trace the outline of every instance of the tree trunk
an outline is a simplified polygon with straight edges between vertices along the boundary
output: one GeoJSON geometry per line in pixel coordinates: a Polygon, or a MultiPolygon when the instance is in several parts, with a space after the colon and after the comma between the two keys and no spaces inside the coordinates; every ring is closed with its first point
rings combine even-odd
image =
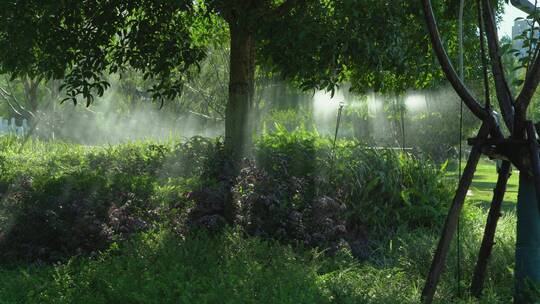
{"type": "Polygon", "coordinates": [[[536,295],[530,294],[527,289],[540,283],[540,215],[537,208],[537,200],[534,179],[528,176],[526,172],[520,172],[519,187],[517,207],[517,233],[515,257],[515,303],[534,303],[537,299],[528,298],[536,295]]]}
{"type": "MultiPolygon", "coordinates": [[[[232,166],[227,166],[222,169],[227,181],[227,188],[232,189],[233,183],[240,168],[239,164],[242,158],[246,153],[252,141],[252,137],[253,129],[251,128],[250,117],[252,113],[254,95],[255,61],[255,48],[253,34],[247,27],[239,25],[238,21],[233,19],[229,22],[230,34],[230,66],[229,95],[228,102],[226,106],[225,129],[225,149],[232,166]]],[[[232,195],[229,190],[224,203],[224,217],[230,224],[234,223],[235,213],[235,206],[233,200],[232,195]]]]}
{"type": "MultiPolygon", "coordinates": [[[[465,200],[466,194],[470,186],[481,155],[481,149],[479,145],[474,145],[472,149],[462,175],[452,203],[444,225],[442,234],[437,247],[421,297],[421,302],[429,304],[433,302],[433,298],[435,294],[436,288],[441,275],[453,236],[456,230],[459,216],[465,200]]],[[[480,129],[477,138],[481,139],[485,139],[490,131],[487,124],[483,124],[480,129]]]]}
{"type": "Polygon", "coordinates": [[[236,24],[230,23],[230,34],[231,38],[230,51],[230,66],[229,97],[226,109],[225,134],[225,146],[232,158],[233,162],[238,162],[246,152],[251,142],[251,137],[252,133],[250,119],[251,111],[253,106],[255,67],[255,47],[252,31],[236,24]]]}
{"type": "MultiPolygon", "coordinates": [[[[26,77],[23,81],[24,88],[24,92],[27,103],[27,107],[30,112],[34,115],[37,114],[38,104],[37,96],[39,84],[40,84],[40,81],[36,79],[28,77],[26,77]]],[[[29,119],[33,118],[29,115],[28,116],[30,117],[24,117],[28,119],[29,119]]]]}

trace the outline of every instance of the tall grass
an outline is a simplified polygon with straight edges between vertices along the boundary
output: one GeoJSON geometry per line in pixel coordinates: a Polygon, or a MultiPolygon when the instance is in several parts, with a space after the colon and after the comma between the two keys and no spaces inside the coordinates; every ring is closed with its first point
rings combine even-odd
{"type": "MultiPolygon", "coordinates": [[[[109,250],[94,258],[72,258],[69,263],[50,266],[22,266],[12,269],[0,270],[0,303],[417,303],[437,236],[433,231],[401,232],[390,239],[378,242],[379,250],[370,260],[360,263],[356,261],[344,250],[332,258],[314,250],[306,251],[251,237],[247,238],[241,232],[230,230],[220,235],[192,234],[183,239],[165,230],[156,230],[140,234],[127,243],[113,244],[109,250]]],[[[502,219],[497,242],[489,268],[485,294],[480,303],[509,303],[512,297],[511,263],[513,259],[513,218],[505,215],[502,219]]],[[[463,231],[463,254],[462,267],[464,271],[462,291],[466,291],[481,235],[475,223],[467,222],[463,231]]],[[[455,250],[451,255],[436,298],[436,303],[477,303],[466,293],[458,299],[455,272],[455,250]]]]}

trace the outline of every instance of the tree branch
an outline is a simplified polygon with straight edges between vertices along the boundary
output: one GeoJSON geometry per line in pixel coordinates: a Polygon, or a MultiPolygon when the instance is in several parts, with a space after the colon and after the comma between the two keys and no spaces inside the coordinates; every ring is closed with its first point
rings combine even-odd
{"type": "Polygon", "coordinates": [[[448,80],[465,104],[471,111],[474,115],[483,121],[487,121],[492,119],[491,115],[484,109],[480,105],[465,86],[463,82],[460,79],[452,65],[448,56],[442,44],[440,36],[430,0],[422,0],[423,9],[433,48],[441,66],[448,80]]]}
{"type": "Polygon", "coordinates": [[[516,100],[516,104],[521,107],[524,112],[525,112],[540,82],[540,62],[539,58],[535,58],[534,64],[527,74],[525,80],[523,87],[521,91],[516,100]]]}
{"type": "MultiPolygon", "coordinates": [[[[16,114],[24,117],[25,116],[22,112],[26,112],[29,116],[27,117],[34,117],[35,115],[32,111],[28,110],[23,106],[22,106],[14,95],[10,92],[1,87],[0,88],[0,97],[1,97],[7,102],[10,107],[16,114]],[[14,108],[13,102],[18,108],[18,110],[14,108]]],[[[13,90],[10,85],[8,81],[8,84],[10,91],[14,91],[13,90]]]]}
{"type": "Polygon", "coordinates": [[[10,101],[8,97],[9,96],[5,96],[0,87],[0,97],[5,100],[11,109],[14,113],[20,116],[23,116],[23,114],[18,111],[10,101]]]}
{"type": "Polygon", "coordinates": [[[501,60],[498,35],[492,7],[489,0],[482,0],[483,22],[485,27],[485,31],[488,43],[488,48],[491,61],[491,65],[494,78],[497,97],[504,121],[509,130],[512,131],[514,124],[514,118],[513,99],[507,82],[505,78],[503,66],[501,60]]]}
{"type": "Polygon", "coordinates": [[[491,108],[490,92],[489,79],[488,70],[487,66],[488,66],[485,48],[485,41],[482,12],[481,5],[481,0],[477,0],[477,15],[479,27],[480,49],[480,53],[482,66],[482,70],[484,85],[484,92],[485,104],[484,108],[488,109],[491,108]]]}

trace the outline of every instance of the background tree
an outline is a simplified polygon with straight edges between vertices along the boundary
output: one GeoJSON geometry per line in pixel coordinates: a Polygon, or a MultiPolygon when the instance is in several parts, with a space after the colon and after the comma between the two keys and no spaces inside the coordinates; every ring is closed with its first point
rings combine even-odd
{"type": "MultiPolygon", "coordinates": [[[[0,3],[0,44],[11,46],[0,50],[0,65],[3,71],[18,76],[25,74],[64,80],[63,89],[71,101],[76,102],[82,97],[90,105],[95,94],[102,95],[109,85],[104,75],[114,73],[129,67],[141,73],[154,82],[149,91],[153,97],[162,101],[172,99],[182,92],[185,81],[197,71],[197,66],[204,58],[210,44],[219,37],[228,36],[230,40],[230,77],[228,87],[229,95],[226,110],[226,144],[234,154],[241,155],[250,139],[251,129],[248,123],[253,102],[255,72],[257,63],[269,66],[287,79],[295,80],[302,88],[334,89],[340,82],[350,79],[354,89],[401,90],[411,86],[424,87],[441,80],[441,72],[435,64],[428,45],[418,3],[407,1],[364,1],[350,0],[326,1],[274,0],[144,1],[19,1],[13,0],[0,3]]],[[[454,12],[451,5],[441,1],[435,8],[445,16],[447,12],[454,12]]],[[[470,17],[465,31],[475,31],[470,17]]],[[[453,21],[441,25],[452,27],[453,21]]],[[[455,43],[449,43],[450,49],[455,48],[455,43]]]]}
{"type": "MultiPolygon", "coordinates": [[[[226,172],[230,183],[238,169],[239,160],[249,148],[254,128],[251,124],[257,66],[263,67],[304,89],[320,89],[334,92],[341,82],[350,81],[352,90],[359,92],[370,90],[397,93],[412,87],[421,88],[442,83],[443,75],[432,54],[425,27],[420,3],[408,1],[352,0],[213,0],[197,1],[119,0],[115,1],[97,0],[64,1],[50,0],[12,0],[0,2],[0,45],[11,46],[0,50],[0,71],[18,77],[25,75],[47,79],[62,79],[66,101],[92,103],[95,95],[102,96],[110,85],[106,76],[130,69],[143,75],[143,79],[151,83],[148,93],[162,103],[172,100],[181,94],[187,81],[199,72],[201,63],[218,40],[228,39],[230,51],[229,64],[228,97],[225,109],[225,147],[232,166],[226,172]]],[[[446,17],[440,24],[450,34],[445,37],[448,48],[456,51],[457,43],[453,30],[456,23],[454,2],[439,1],[435,7],[437,12],[446,17]]],[[[474,16],[469,14],[465,21],[466,42],[476,37],[474,16]]],[[[233,220],[233,205],[223,207],[226,218],[233,220]]]]}

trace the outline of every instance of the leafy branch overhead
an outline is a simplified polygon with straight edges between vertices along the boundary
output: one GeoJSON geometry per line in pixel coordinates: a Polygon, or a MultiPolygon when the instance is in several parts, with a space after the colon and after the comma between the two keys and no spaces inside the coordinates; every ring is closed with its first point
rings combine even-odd
{"type": "MultiPolygon", "coordinates": [[[[0,6],[0,44],[10,46],[0,49],[0,69],[15,76],[24,75],[42,75],[50,79],[64,79],[63,87],[70,101],[77,102],[77,97],[83,97],[89,105],[95,95],[101,95],[109,87],[104,75],[130,67],[142,74],[154,84],[150,89],[154,98],[162,100],[172,99],[182,92],[183,85],[206,55],[207,47],[227,34],[227,26],[247,24],[250,31],[255,32],[258,62],[307,89],[316,88],[331,90],[342,81],[350,80],[355,90],[399,91],[411,87],[425,87],[441,81],[442,77],[428,46],[419,4],[413,1],[359,1],[355,0],[321,1],[289,0],[285,1],[221,0],[195,1],[186,0],[174,1],[70,1],[34,0],[30,1],[1,1],[0,6]]],[[[466,31],[472,33],[474,16],[469,16],[466,31]]],[[[451,51],[455,52],[454,38],[449,35],[448,40],[451,51]]],[[[441,22],[441,26],[453,26],[450,18],[441,22]]],[[[452,8],[441,4],[436,9],[443,12],[452,8]]]]}
{"type": "Polygon", "coordinates": [[[172,98],[180,92],[182,82],[192,66],[204,58],[204,47],[197,39],[194,28],[187,25],[202,22],[195,10],[191,1],[125,1],[3,1],[0,5],[0,44],[12,46],[0,49],[0,57],[3,71],[12,73],[17,76],[24,73],[45,75],[49,78],[65,78],[64,88],[70,99],[76,102],[77,96],[83,96],[90,104],[93,94],[102,95],[109,85],[104,80],[104,73],[114,73],[128,65],[143,73],[145,78],[151,78],[156,81],[151,90],[155,98],[172,98]]]}

